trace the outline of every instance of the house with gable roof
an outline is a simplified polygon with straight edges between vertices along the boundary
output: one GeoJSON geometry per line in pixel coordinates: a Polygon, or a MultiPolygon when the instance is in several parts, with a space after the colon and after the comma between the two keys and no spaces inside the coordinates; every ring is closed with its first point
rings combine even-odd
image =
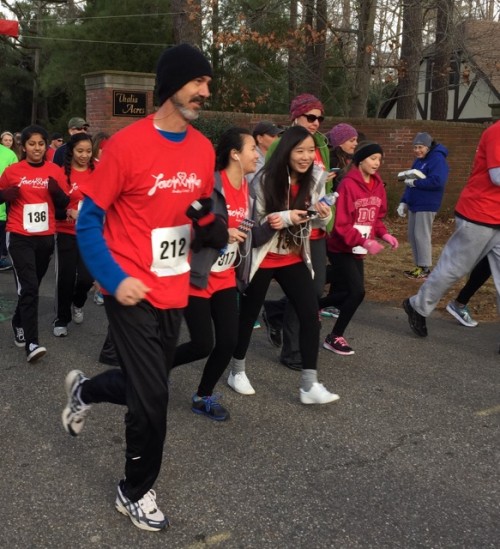
{"type": "MultiPolygon", "coordinates": [[[[458,27],[454,41],[453,52],[450,61],[448,97],[448,112],[447,121],[455,121],[480,123],[500,119],[500,23],[491,21],[467,20],[458,27]]],[[[426,48],[420,65],[417,104],[417,119],[430,120],[432,94],[434,46],[426,48]]],[[[379,113],[379,118],[395,119],[398,96],[398,88],[382,106],[379,113]]]]}

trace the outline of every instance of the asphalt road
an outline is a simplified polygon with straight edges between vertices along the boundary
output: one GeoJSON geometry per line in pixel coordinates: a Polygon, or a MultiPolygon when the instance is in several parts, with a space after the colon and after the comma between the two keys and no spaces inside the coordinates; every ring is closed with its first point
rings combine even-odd
{"type": "MultiPolygon", "coordinates": [[[[42,284],[40,304],[40,339],[49,351],[37,364],[27,365],[24,352],[14,346],[10,322],[15,295],[12,273],[0,273],[0,439],[1,443],[0,476],[0,548],[119,548],[156,547],[183,548],[500,548],[500,367],[498,323],[481,324],[476,328],[464,328],[451,318],[435,315],[428,321],[429,337],[423,340],[411,335],[403,309],[364,303],[346,334],[357,354],[345,358],[320,350],[320,381],[342,396],[338,403],[321,406],[302,406],[298,397],[300,374],[281,366],[264,330],[256,330],[249,352],[247,373],[258,394],[241,397],[226,386],[224,378],[218,386],[231,413],[230,421],[219,424],[190,412],[190,398],[198,383],[201,362],[179,368],[172,375],[169,427],[163,469],[156,486],[159,504],[171,521],[171,529],[158,533],[142,532],[114,509],[115,487],[123,472],[124,450],[123,408],[110,405],[95,405],[80,438],[71,438],[64,431],[59,418],[65,402],[63,380],[68,370],[78,367],[91,376],[104,368],[96,361],[106,327],[104,309],[88,301],[82,326],[71,325],[69,337],[57,340],[51,333],[54,278],[51,271],[42,284]]],[[[332,322],[324,319],[322,331],[325,336],[332,322]]]]}

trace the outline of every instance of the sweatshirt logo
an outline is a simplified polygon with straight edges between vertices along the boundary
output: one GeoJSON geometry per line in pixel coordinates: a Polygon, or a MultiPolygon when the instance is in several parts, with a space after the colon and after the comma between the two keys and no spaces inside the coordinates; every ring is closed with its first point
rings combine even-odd
{"type": "Polygon", "coordinates": [[[194,173],[188,174],[185,172],[177,172],[176,176],[164,180],[164,174],[152,175],[154,183],[150,190],[147,192],[148,196],[153,196],[158,189],[169,189],[174,193],[192,193],[197,188],[201,188],[201,179],[194,173]]]}

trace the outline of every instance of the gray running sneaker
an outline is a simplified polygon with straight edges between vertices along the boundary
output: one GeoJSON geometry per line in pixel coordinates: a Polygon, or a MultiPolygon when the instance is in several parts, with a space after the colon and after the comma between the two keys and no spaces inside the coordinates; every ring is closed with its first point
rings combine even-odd
{"type": "Polygon", "coordinates": [[[154,490],[150,489],[142,498],[135,502],[131,501],[128,497],[124,495],[121,489],[123,480],[118,485],[115,506],[118,511],[124,515],[129,517],[134,525],[141,529],[151,531],[159,531],[169,526],[169,520],[158,508],[156,504],[156,494],[154,490]]]}
{"type": "Polygon", "coordinates": [[[68,401],[62,413],[62,421],[64,429],[72,436],[78,436],[83,429],[86,417],[90,411],[91,405],[86,404],[81,401],[80,394],[81,385],[88,379],[80,370],[73,370],[68,373],[65,380],[65,390],[68,397],[68,401]]]}
{"type": "Polygon", "coordinates": [[[465,305],[461,307],[453,300],[448,303],[446,307],[447,312],[448,312],[454,317],[463,325],[467,327],[476,327],[479,323],[473,319],[467,306],[465,305]]]}

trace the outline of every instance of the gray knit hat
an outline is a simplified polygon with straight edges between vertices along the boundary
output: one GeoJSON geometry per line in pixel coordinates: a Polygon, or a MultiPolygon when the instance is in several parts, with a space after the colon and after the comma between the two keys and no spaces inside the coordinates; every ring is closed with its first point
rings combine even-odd
{"type": "Polygon", "coordinates": [[[429,148],[431,147],[433,141],[431,135],[425,132],[421,132],[416,134],[415,138],[413,140],[413,146],[418,145],[423,145],[429,148]]]}

